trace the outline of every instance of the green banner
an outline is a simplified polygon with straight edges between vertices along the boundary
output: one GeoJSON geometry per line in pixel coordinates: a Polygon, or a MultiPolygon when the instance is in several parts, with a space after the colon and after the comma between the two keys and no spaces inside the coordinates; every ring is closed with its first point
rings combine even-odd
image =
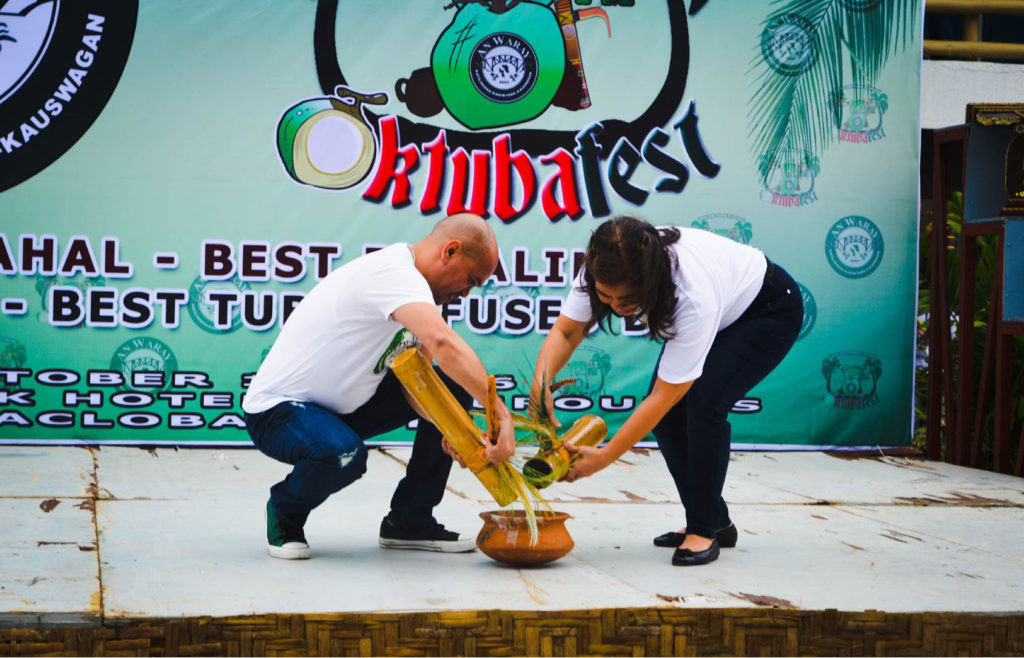
{"type": "MultiPolygon", "coordinates": [[[[592,229],[616,214],[634,215],[655,223],[702,228],[760,248],[799,282],[807,311],[799,341],[780,366],[733,408],[733,442],[758,445],[907,445],[911,430],[915,325],[921,9],[918,0],[600,0],[411,0],[197,1],[0,0],[0,443],[246,444],[240,399],[284,321],[316,282],[350,259],[392,242],[420,240],[443,215],[467,210],[484,216],[497,233],[502,258],[496,274],[466,299],[442,309],[449,322],[477,350],[512,410],[525,410],[533,360],[563,301],[592,229]]],[[[643,327],[623,319],[617,336],[597,333],[586,339],[561,375],[577,378],[555,401],[566,421],[583,412],[602,414],[614,431],[646,393],[660,347],[643,336],[643,327]]],[[[399,429],[381,440],[410,441],[412,432],[399,429]]]]}

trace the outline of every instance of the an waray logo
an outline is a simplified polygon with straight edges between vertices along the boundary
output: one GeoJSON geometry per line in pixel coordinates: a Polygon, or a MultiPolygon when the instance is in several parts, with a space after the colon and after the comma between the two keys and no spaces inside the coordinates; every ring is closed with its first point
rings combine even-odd
{"type": "Polygon", "coordinates": [[[114,4],[97,0],[0,0],[0,191],[8,189],[30,178],[57,160],[75,144],[100,114],[118,83],[132,44],[138,10],[138,0],[124,0],[114,4]]]}
{"type": "MultiPolygon", "coordinates": [[[[436,44],[431,67],[418,69],[395,84],[396,95],[416,115],[427,116],[445,109],[470,130],[449,130],[394,114],[376,115],[367,106],[387,102],[386,92],[350,89],[339,64],[335,36],[339,21],[337,0],[319,0],[314,31],[314,51],[323,97],[303,100],[284,112],[278,126],[278,149],[285,171],[299,183],[329,189],[349,189],[373,173],[361,195],[365,200],[401,208],[417,201],[421,214],[471,212],[511,223],[535,207],[538,202],[549,221],[582,217],[586,209],[594,218],[610,215],[609,193],[640,207],[652,192],[680,193],[689,181],[690,167],[665,151],[676,131],[691,165],[704,177],[712,178],[721,170],[701,141],[695,101],[683,102],[690,52],[684,0],[667,0],[671,51],[663,85],[648,107],[633,121],[600,118],[587,98],[578,39],[570,39],[567,21],[582,19],[586,10],[564,12],[559,0],[551,7],[535,2],[452,3],[459,10],[436,44]],[[536,117],[552,104],[579,112],[588,125],[579,131],[521,128],[489,133],[482,128],[510,126],[536,117]],[[470,16],[481,33],[463,52],[456,47],[470,16]],[[635,184],[633,175],[644,166],[659,173],[652,190],[635,184]],[[499,13],[503,29],[488,32],[479,24],[499,13]],[[422,187],[415,189],[412,172],[424,169],[422,187]],[[372,166],[368,166],[367,154],[377,154],[372,166]]],[[[697,13],[705,2],[693,2],[689,14],[697,13]]]]}
{"type": "Polygon", "coordinates": [[[178,371],[178,363],[175,355],[166,344],[155,338],[145,336],[130,339],[119,346],[114,353],[110,362],[110,369],[122,373],[125,383],[120,390],[161,390],[166,388],[170,382],[166,375],[178,371]],[[140,384],[136,373],[144,373],[140,384]]]}

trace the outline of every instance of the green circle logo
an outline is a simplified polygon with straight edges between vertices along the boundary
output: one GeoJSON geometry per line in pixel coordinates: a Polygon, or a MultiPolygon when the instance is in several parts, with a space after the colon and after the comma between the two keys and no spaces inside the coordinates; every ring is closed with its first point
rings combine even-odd
{"type": "Polygon", "coordinates": [[[878,381],[882,374],[882,360],[873,354],[859,351],[842,351],[825,356],[822,363],[822,371],[825,381],[826,394],[823,401],[835,408],[856,410],[878,405],[878,381]]]}
{"type": "Polygon", "coordinates": [[[884,240],[878,227],[869,219],[858,215],[850,215],[839,220],[830,229],[825,240],[825,254],[830,265],[839,274],[848,278],[864,278],[876,270],[882,259],[884,250],[884,240]]]}
{"type": "Polygon", "coordinates": [[[767,24],[761,35],[761,49],[764,59],[772,69],[784,75],[795,76],[807,71],[816,61],[818,54],[818,46],[817,35],[813,25],[808,20],[797,14],[786,14],[775,19],[767,24]]]}
{"type": "Polygon", "coordinates": [[[234,306],[231,312],[231,326],[227,328],[217,328],[216,323],[217,305],[207,302],[206,295],[210,291],[238,293],[251,290],[250,284],[241,280],[237,274],[232,279],[221,281],[204,280],[201,276],[197,276],[192,283],[189,290],[188,312],[195,324],[205,331],[212,333],[230,333],[242,327],[241,314],[241,296],[239,296],[239,303],[234,306]]]}
{"type": "Polygon", "coordinates": [[[576,380],[558,391],[563,395],[575,395],[579,396],[596,395],[604,390],[608,375],[612,367],[611,357],[606,351],[595,347],[582,345],[574,352],[578,358],[567,363],[560,376],[576,380]]]}
{"type": "Polygon", "coordinates": [[[815,178],[820,171],[820,159],[807,151],[795,149],[778,149],[774,154],[764,153],[759,157],[759,168],[763,178],[763,188],[761,199],[769,200],[774,205],[786,207],[800,207],[816,201],[817,197],[814,186],[815,178]]]}
{"type": "Polygon", "coordinates": [[[803,320],[797,340],[804,338],[812,329],[816,321],[817,310],[815,300],[809,289],[802,284],[797,282],[802,298],[804,310],[803,320]]]}
{"type": "Polygon", "coordinates": [[[883,127],[884,115],[889,106],[888,95],[880,89],[869,85],[848,85],[833,91],[831,95],[831,102],[839,118],[839,140],[848,143],[870,143],[886,137],[883,127]]]}
{"type": "Polygon", "coordinates": [[[178,370],[178,365],[175,355],[167,345],[158,339],[147,337],[137,337],[124,342],[116,350],[110,362],[110,369],[121,373],[125,379],[125,384],[121,386],[121,390],[148,390],[153,391],[166,389],[170,383],[170,374],[178,370]],[[134,373],[163,373],[164,386],[133,386],[133,377],[134,373]]]}

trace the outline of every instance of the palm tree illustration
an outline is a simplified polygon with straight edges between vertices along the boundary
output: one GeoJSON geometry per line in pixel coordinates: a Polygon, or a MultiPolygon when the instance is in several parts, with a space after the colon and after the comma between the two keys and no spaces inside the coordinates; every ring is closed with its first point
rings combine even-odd
{"type": "Polygon", "coordinates": [[[872,95],[872,99],[880,109],[883,114],[887,111],[888,105],[888,98],[887,94],[880,92],[874,92],[872,95]]]}
{"type": "Polygon", "coordinates": [[[27,358],[27,352],[25,346],[19,343],[11,343],[4,348],[0,355],[0,363],[4,364],[9,367],[12,363],[14,367],[21,367],[25,362],[27,358]]]}
{"type": "MultiPolygon", "coordinates": [[[[749,102],[751,149],[758,160],[761,183],[767,183],[771,171],[786,159],[785,153],[805,153],[814,160],[831,144],[841,123],[841,105],[834,102],[836,92],[848,84],[874,86],[890,55],[911,45],[919,16],[919,0],[773,0],[774,7],[763,22],[762,42],[772,37],[772,26],[796,25],[789,31],[799,33],[802,58],[798,65],[774,64],[762,53],[764,46],[760,44],[751,70],[755,75],[756,90],[749,102]]],[[[880,102],[883,110],[888,106],[886,98],[880,102]]],[[[783,57],[792,53],[782,48],[783,57]]]]}
{"type": "Polygon", "coordinates": [[[752,224],[748,221],[737,220],[734,226],[734,230],[737,235],[744,244],[748,244],[752,237],[752,224]]]}

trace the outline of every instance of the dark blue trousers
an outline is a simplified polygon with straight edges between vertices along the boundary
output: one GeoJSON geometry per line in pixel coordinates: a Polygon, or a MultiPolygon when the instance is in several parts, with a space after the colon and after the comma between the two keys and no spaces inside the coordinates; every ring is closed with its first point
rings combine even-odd
{"type": "Polygon", "coordinates": [[[722,495],[730,454],[731,426],[727,417],[734,404],[777,366],[795,342],[803,321],[803,303],[797,284],[782,268],[769,262],[762,289],[747,310],[732,324],[718,333],[707,356],[701,376],[696,379],[687,394],[666,414],[653,431],[677,488],[686,513],[686,532],[709,538],[716,538],[716,530],[730,525],[729,511],[722,495]]]}
{"type": "MultiPolygon", "coordinates": [[[[361,477],[366,472],[367,450],[363,440],[403,426],[418,416],[406,401],[399,381],[389,369],[372,398],[352,413],[339,415],[309,402],[283,402],[264,412],[246,415],[246,426],[255,446],[263,453],[277,460],[294,466],[290,475],[270,488],[270,499],[276,513],[286,524],[302,527],[311,511],[333,494],[361,477]]],[[[441,434],[432,423],[421,419],[415,434],[412,453],[405,476],[399,483],[393,495],[389,517],[397,526],[422,527],[435,523],[431,510],[441,501],[453,460],[441,448],[441,434]]],[[[472,402],[472,397],[437,369],[442,379],[463,406],[468,409],[472,402]]]]}

